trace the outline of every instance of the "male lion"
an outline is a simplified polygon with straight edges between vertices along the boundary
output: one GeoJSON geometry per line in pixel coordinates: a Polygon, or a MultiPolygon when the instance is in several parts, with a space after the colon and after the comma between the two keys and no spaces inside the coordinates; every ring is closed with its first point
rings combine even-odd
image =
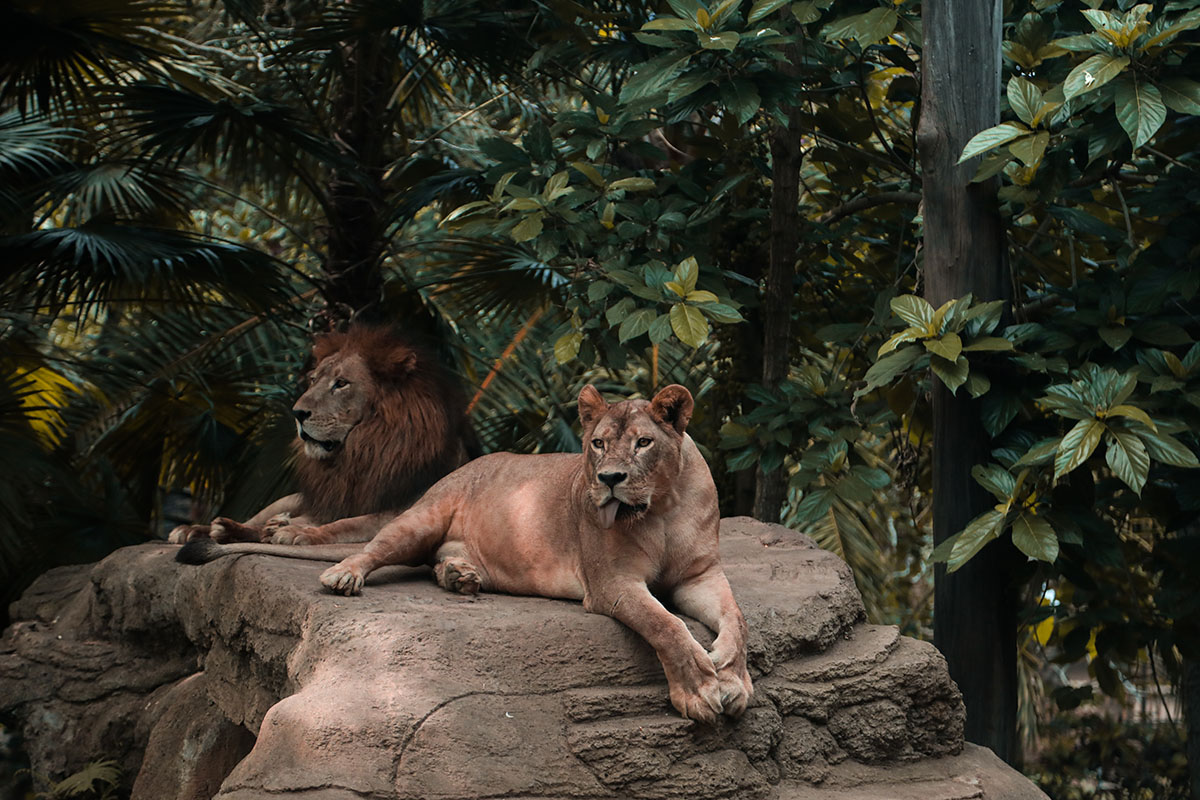
{"type": "Polygon", "coordinates": [[[609,406],[594,387],[584,387],[577,400],[586,450],[583,454],[519,455],[501,452],[476,459],[439,481],[415,505],[389,523],[361,550],[191,543],[177,555],[185,563],[201,563],[229,553],[264,552],[318,560],[342,560],[319,577],[328,589],[349,595],[360,593],[367,575],[381,566],[433,564],[439,585],[469,595],[482,590],[580,600],[588,611],[609,615],[628,625],[654,647],[666,673],[671,701],[684,717],[709,722],[721,714],[740,716],[753,693],[745,653],[746,625],[719,562],[717,494],[708,467],[692,439],[684,433],[693,411],[693,398],[684,387],[672,384],[649,400],[631,400],[609,406]],[[704,650],[679,618],[667,611],[650,590],[665,595],[681,611],[718,633],[709,653],[704,650]]]}
{"type": "Polygon", "coordinates": [[[169,534],[169,541],[178,543],[208,536],[216,540],[308,544],[367,541],[389,520],[419,497],[430,485],[468,460],[468,430],[462,396],[455,383],[427,353],[402,340],[387,329],[353,325],[348,332],[319,335],[313,345],[314,368],[308,376],[308,387],[293,407],[297,428],[295,471],[300,491],[275,501],[243,523],[219,516],[209,525],[180,525],[169,534]]]}

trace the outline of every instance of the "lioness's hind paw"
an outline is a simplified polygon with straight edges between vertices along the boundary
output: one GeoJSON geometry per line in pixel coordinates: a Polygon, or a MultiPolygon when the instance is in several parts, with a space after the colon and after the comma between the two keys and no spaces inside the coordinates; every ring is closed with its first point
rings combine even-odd
{"type": "Polygon", "coordinates": [[[437,563],[434,568],[436,578],[439,585],[446,590],[466,595],[474,595],[479,593],[481,586],[480,578],[474,566],[464,560],[455,558],[447,558],[437,563]]]}

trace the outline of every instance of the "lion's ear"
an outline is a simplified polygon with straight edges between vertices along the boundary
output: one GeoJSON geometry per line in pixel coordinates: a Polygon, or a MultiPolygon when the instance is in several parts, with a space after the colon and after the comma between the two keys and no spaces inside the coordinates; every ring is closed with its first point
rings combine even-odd
{"type": "Polygon", "coordinates": [[[416,370],[418,360],[416,352],[406,345],[398,344],[390,349],[386,354],[385,359],[384,372],[394,378],[400,378],[416,370]]]}
{"type": "Polygon", "coordinates": [[[587,384],[580,392],[578,399],[578,411],[581,422],[585,429],[589,427],[604,414],[608,411],[609,406],[595,387],[587,384]]]}
{"type": "Polygon", "coordinates": [[[694,407],[694,401],[690,392],[681,385],[674,384],[665,387],[656,394],[651,401],[650,408],[651,415],[656,421],[670,425],[679,433],[683,434],[691,418],[694,407]]]}

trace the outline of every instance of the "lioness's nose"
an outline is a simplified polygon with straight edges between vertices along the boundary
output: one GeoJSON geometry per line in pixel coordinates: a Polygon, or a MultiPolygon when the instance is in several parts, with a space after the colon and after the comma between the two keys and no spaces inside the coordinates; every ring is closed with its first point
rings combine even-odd
{"type": "Polygon", "coordinates": [[[597,477],[603,483],[611,488],[624,481],[627,477],[627,473],[621,472],[608,472],[606,473],[599,473],[597,477]]]}
{"type": "Polygon", "coordinates": [[[311,412],[303,409],[294,408],[293,411],[295,417],[298,422],[302,423],[311,416],[311,412]]]}

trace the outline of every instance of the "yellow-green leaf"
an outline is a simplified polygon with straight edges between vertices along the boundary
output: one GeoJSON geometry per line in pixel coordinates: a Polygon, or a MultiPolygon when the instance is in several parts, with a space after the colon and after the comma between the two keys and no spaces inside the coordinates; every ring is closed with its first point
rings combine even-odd
{"type": "Polygon", "coordinates": [[[681,298],[686,298],[689,293],[683,286],[683,285],[676,281],[666,281],[663,285],[668,289],[681,298]]]}
{"type": "Polygon", "coordinates": [[[718,302],[719,298],[714,293],[704,290],[695,290],[690,292],[686,296],[686,300],[695,303],[703,303],[718,302]]]}
{"type": "Polygon", "coordinates": [[[694,256],[683,260],[676,267],[674,273],[676,279],[682,286],[684,291],[678,294],[682,297],[686,297],[688,293],[694,291],[698,280],[698,262],[694,256]]]}
{"type": "Polygon", "coordinates": [[[1099,443],[1107,427],[1095,419],[1084,419],[1077,422],[1075,426],[1064,436],[1057,449],[1054,476],[1056,480],[1084,463],[1091,455],[1099,443]]]}
{"type": "Polygon", "coordinates": [[[1009,146],[1010,152],[1019,159],[1028,167],[1036,167],[1040,162],[1048,145],[1049,133],[1045,131],[1041,131],[1032,135],[1023,137],[1013,142],[1009,146]]]}
{"type": "Polygon", "coordinates": [[[1147,479],[1150,465],[1150,457],[1142,440],[1135,433],[1110,430],[1110,437],[1107,444],[1106,461],[1114,474],[1139,495],[1147,479]]]}
{"type": "Polygon", "coordinates": [[[709,325],[703,314],[697,308],[680,303],[671,306],[670,317],[671,327],[680,341],[694,348],[699,346],[707,339],[709,331],[709,325]]]}
{"type": "Polygon", "coordinates": [[[510,235],[515,242],[524,242],[535,238],[540,235],[543,229],[543,213],[537,213],[525,217],[512,230],[510,235]]]}
{"type": "Polygon", "coordinates": [[[1105,415],[1108,417],[1125,417],[1136,420],[1152,430],[1157,432],[1157,426],[1146,412],[1136,406],[1125,404],[1121,404],[1108,409],[1105,415]]]}
{"type": "Polygon", "coordinates": [[[923,344],[927,350],[952,362],[956,361],[963,349],[961,339],[956,333],[948,332],[937,338],[924,339],[923,344]]]}
{"type": "Polygon", "coordinates": [[[583,334],[578,331],[572,331],[560,337],[556,342],[554,346],[554,352],[557,363],[562,364],[569,362],[577,356],[583,340],[583,334]]]}
{"type": "Polygon", "coordinates": [[[960,164],[977,155],[1005,144],[1019,137],[1027,135],[1031,132],[1027,127],[1019,123],[1006,122],[981,131],[970,139],[964,147],[963,151],[957,163],[960,164]]]}
{"type": "Polygon", "coordinates": [[[1014,523],[1012,531],[1013,544],[1023,553],[1031,558],[1046,562],[1053,562],[1059,554],[1059,545],[1056,533],[1046,519],[1032,514],[1022,513],[1014,523]]]}
{"type": "Polygon", "coordinates": [[[1107,54],[1098,54],[1091,57],[1073,69],[1064,83],[1064,95],[1067,100],[1099,88],[1118,76],[1130,62],[1129,57],[1107,54]]]}
{"type": "Polygon", "coordinates": [[[971,341],[971,342],[963,347],[963,351],[967,352],[980,351],[1012,351],[1014,347],[1011,341],[1002,337],[981,337],[971,341]]]}
{"type": "Polygon", "coordinates": [[[621,190],[628,191],[644,191],[652,189],[656,186],[653,179],[642,177],[630,177],[615,181],[607,187],[609,192],[621,190]]]}

